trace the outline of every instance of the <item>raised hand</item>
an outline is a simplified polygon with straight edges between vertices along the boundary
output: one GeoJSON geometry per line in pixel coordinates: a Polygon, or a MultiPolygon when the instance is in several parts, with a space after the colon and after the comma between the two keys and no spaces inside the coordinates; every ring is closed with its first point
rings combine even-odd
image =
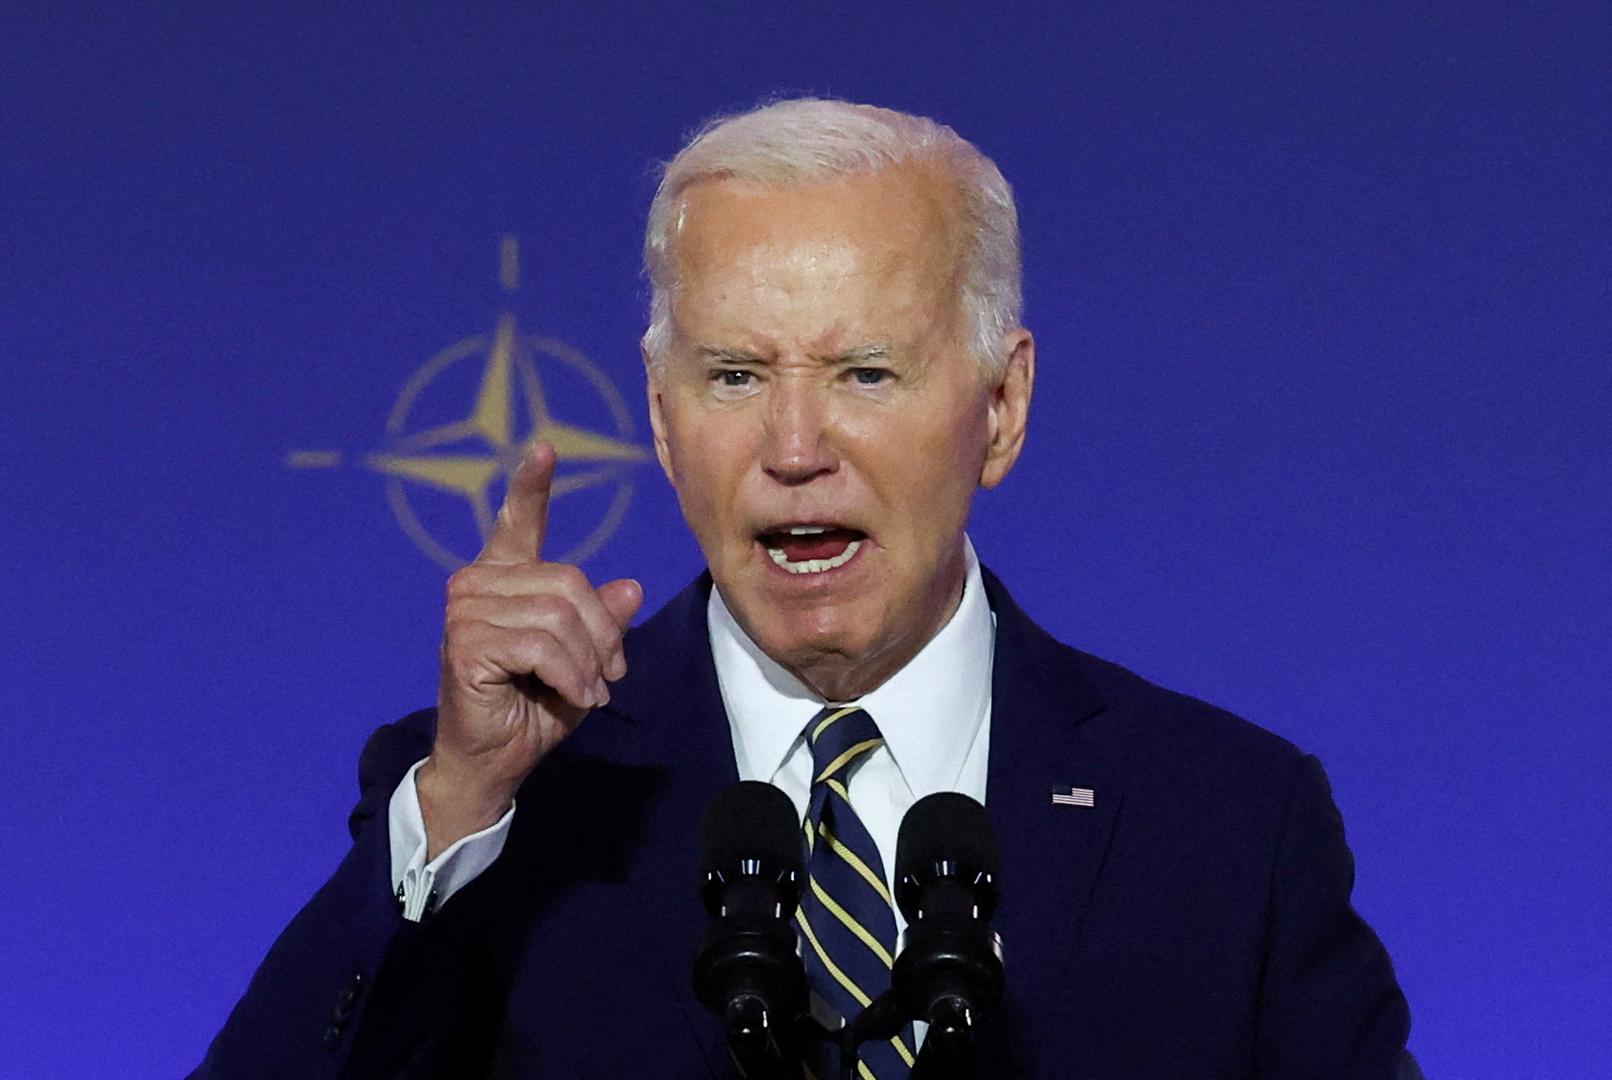
{"type": "Polygon", "coordinates": [[[556,457],[551,445],[535,442],[513,476],[492,533],[477,559],[450,577],[442,650],[437,729],[431,757],[416,775],[431,858],[461,837],[492,824],[506,811],[517,788],[545,754],[571,733],[591,709],[609,700],[608,684],[627,672],[621,637],[642,602],[642,586],[628,578],[593,587],[578,567],[541,560],[556,457]]]}

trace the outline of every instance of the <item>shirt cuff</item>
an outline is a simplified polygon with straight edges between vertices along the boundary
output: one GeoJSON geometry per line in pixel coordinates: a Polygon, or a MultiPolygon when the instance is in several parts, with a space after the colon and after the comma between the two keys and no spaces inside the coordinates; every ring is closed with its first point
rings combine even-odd
{"type": "Polygon", "coordinates": [[[497,859],[504,846],[515,809],[514,803],[496,823],[457,841],[427,863],[428,841],[414,777],[426,758],[412,765],[390,797],[388,818],[393,892],[401,903],[403,918],[416,922],[445,903],[458,890],[476,878],[497,859]]]}

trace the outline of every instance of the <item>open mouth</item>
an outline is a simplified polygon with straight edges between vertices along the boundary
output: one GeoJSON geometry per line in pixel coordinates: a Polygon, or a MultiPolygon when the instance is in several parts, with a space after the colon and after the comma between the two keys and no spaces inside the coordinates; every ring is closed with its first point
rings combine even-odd
{"type": "Polygon", "coordinates": [[[788,525],[759,534],[758,539],[773,562],[791,574],[819,574],[844,566],[854,558],[867,536],[862,531],[831,525],[788,525]]]}

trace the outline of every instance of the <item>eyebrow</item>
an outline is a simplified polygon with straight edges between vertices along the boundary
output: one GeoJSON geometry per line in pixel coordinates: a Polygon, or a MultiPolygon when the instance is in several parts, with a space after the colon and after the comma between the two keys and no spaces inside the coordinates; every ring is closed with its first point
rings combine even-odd
{"type": "Polygon", "coordinates": [[[715,346],[700,346],[697,351],[702,358],[720,363],[739,365],[765,363],[764,359],[759,355],[742,350],[715,346]]]}
{"type": "Polygon", "coordinates": [[[836,362],[845,365],[855,365],[878,361],[887,361],[891,355],[891,350],[887,345],[875,343],[856,347],[846,351],[836,358],[836,362]]]}
{"type": "MultiPolygon", "coordinates": [[[[699,347],[697,351],[703,359],[725,364],[740,365],[767,364],[768,360],[758,354],[740,349],[708,345],[699,347]]],[[[883,343],[874,343],[851,348],[831,359],[834,364],[849,366],[887,360],[891,357],[891,349],[883,343]]]]}

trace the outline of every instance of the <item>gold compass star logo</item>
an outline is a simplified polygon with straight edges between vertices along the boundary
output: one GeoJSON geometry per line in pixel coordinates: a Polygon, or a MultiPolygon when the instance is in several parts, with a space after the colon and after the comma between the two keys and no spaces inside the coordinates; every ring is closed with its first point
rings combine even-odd
{"type": "MultiPolygon", "coordinates": [[[[534,439],[552,443],[558,458],[551,499],[567,499],[566,512],[553,515],[548,557],[578,564],[599,550],[624,520],[632,496],[635,467],[649,459],[649,451],[633,442],[633,419],[616,385],[583,353],[555,339],[521,333],[509,302],[519,283],[518,242],[507,235],[501,242],[500,278],[507,301],[492,332],[466,338],[432,356],[406,383],[388,417],[383,448],[360,456],[362,465],[384,477],[387,498],[398,524],[424,553],[451,571],[471,560],[490,531],[505,483],[534,439]],[[563,421],[552,410],[544,380],[565,392],[563,421]]],[[[343,452],[298,450],[286,455],[291,468],[333,468],[344,464],[343,452]]]]}

